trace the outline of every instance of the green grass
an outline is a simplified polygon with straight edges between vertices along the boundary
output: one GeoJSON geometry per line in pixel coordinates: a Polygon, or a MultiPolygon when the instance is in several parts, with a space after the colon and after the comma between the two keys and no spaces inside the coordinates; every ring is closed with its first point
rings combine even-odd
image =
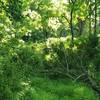
{"type": "Polygon", "coordinates": [[[61,80],[53,80],[46,78],[37,77],[33,77],[31,80],[31,81],[24,83],[26,82],[21,83],[23,84],[23,89],[22,91],[18,93],[17,98],[17,100],[99,100],[93,90],[84,84],[82,83],[74,83],[71,81],[67,79],[65,80],[59,79],[61,80]]]}

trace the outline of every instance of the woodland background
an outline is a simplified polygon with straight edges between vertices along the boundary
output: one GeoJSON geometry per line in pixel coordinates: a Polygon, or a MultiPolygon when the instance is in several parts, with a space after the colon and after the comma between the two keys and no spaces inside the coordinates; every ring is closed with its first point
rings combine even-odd
{"type": "Polygon", "coordinates": [[[0,100],[100,100],[100,33],[100,0],[0,0],[0,100]]]}

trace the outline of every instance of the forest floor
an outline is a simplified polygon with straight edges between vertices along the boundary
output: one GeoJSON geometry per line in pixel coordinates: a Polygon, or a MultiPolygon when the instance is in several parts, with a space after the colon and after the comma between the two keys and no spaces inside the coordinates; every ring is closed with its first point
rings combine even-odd
{"type": "Polygon", "coordinates": [[[91,88],[85,84],[80,82],[74,82],[68,79],[61,79],[53,80],[55,79],[50,79],[46,77],[42,78],[44,77],[35,77],[31,79],[32,80],[28,82],[24,82],[20,83],[23,85],[23,90],[19,93],[20,95],[20,99],[23,100],[99,100],[99,98],[91,88]]]}

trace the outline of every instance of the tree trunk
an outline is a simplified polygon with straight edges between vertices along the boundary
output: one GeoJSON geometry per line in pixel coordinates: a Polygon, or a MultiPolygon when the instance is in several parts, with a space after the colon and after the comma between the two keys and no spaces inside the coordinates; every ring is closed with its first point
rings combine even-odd
{"type": "Polygon", "coordinates": [[[91,6],[91,0],[89,2],[89,34],[91,34],[92,33],[91,28],[91,9],[92,11],[91,6]]]}
{"type": "Polygon", "coordinates": [[[71,0],[72,1],[69,0],[69,5],[71,3],[72,4],[70,12],[70,28],[71,34],[72,38],[71,36],[72,42],[72,47],[74,45],[73,41],[74,43],[74,37],[73,24],[73,17],[74,7],[76,0],[75,1],[71,0]]]}
{"type": "Polygon", "coordinates": [[[94,29],[94,34],[98,33],[97,32],[96,28],[98,27],[96,27],[97,21],[97,0],[95,0],[95,7],[94,12],[95,16],[94,14],[95,18],[94,29]]]}

